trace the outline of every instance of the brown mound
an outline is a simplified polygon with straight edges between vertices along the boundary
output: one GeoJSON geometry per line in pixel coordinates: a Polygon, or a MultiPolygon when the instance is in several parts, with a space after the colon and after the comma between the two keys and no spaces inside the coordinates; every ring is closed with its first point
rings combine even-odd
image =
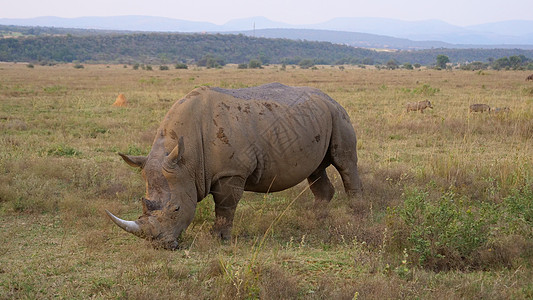
{"type": "Polygon", "coordinates": [[[126,107],[128,104],[125,96],[122,93],[118,95],[115,102],[114,101],[113,106],[120,107],[126,107]]]}

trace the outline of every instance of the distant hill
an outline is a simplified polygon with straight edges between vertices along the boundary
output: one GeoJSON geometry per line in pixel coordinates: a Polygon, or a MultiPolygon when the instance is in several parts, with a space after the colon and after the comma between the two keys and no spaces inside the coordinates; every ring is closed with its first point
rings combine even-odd
{"type": "Polygon", "coordinates": [[[491,23],[465,27],[457,26],[438,20],[410,21],[405,21],[383,18],[336,18],[326,22],[312,25],[306,27],[313,29],[334,30],[339,31],[360,32],[409,39],[415,41],[438,41],[453,44],[484,45],[502,45],[506,44],[523,45],[533,45],[533,21],[519,21],[519,20],[491,23]]]}
{"type": "MultiPolygon", "coordinates": [[[[252,59],[260,61],[264,64],[275,63],[298,64],[307,60],[315,64],[326,64],[330,65],[341,64],[385,64],[391,62],[396,65],[406,63],[426,65],[434,64],[438,55],[447,55],[452,63],[459,63],[477,61],[486,62],[503,57],[522,56],[522,63],[533,59],[533,50],[515,49],[449,49],[443,48],[402,51],[379,51],[325,42],[296,40],[277,38],[252,37],[241,34],[208,34],[160,33],[141,33],[89,30],[74,29],[74,30],[38,27],[0,26],[0,32],[8,33],[9,38],[0,38],[0,61],[29,62],[43,63],[54,62],[70,62],[172,64],[179,62],[196,63],[203,61],[211,61],[221,65],[225,63],[247,63],[252,59]]],[[[328,34],[328,31],[319,31],[323,34],[328,34]]]]}
{"type": "Polygon", "coordinates": [[[356,46],[378,48],[413,49],[426,49],[443,47],[450,48],[510,48],[533,49],[533,21],[518,20],[484,24],[466,27],[456,26],[437,20],[413,21],[404,21],[381,18],[336,18],[323,23],[304,25],[293,25],[272,21],[263,17],[257,17],[233,20],[222,25],[218,25],[208,22],[198,22],[167,18],[143,16],[119,16],[115,17],[89,17],[73,18],[43,17],[27,19],[0,19],[0,24],[9,25],[52,27],[159,32],[180,32],[184,33],[203,32],[216,33],[240,32],[252,36],[255,28],[255,35],[276,38],[285,38],[314,41],[325,41],[356,46]]]}
{"type": "Polygon", "coordinates": [[[249,36],[272,38],[284,38],[296,40],[319,41],[328,42],[356,47],[379,49],[417,50],[440,48],[457,49],[468,49],[472,48],[483,49],[533,49],[533,44],[529,45],[507,44],[487,44],[483,45],[465,44],[454,44],[437,41],[415,41],[407,39],[374,34],[363,33],[342,31],[307,29],[259,29],[255,30],[229,32],[236,34],[243,34],[249,36]]]}
{"type": "Polygon", "coordinates": [[[455,45],[436,41],[413,41],[406,39],[396,38],[387,36],[372,34],[353,32],[327,30],[305,29],[260,29],[256,30],[230,32],[230,33],[241,34],[258,37],[273,38],[283,38],[295,40],[316,41],[328,42],[356,47],[379,49],[391,49],[414,50],[437,48],[455,48],[455,45]]]}
{"type": "Polygon", "coordinates": [[[117,16],[115,17],[86,17],[72,18],[50,17],[41,17],[26,19],[0,19],[0,24],[5,25],[32,26],[69,28],[88,29],[113,30],[142,31],[182,32],[192,32],[217,31],[218,26],[214,24],[206,22],[197,22],[160,17],[140,16],[117,16]]]}

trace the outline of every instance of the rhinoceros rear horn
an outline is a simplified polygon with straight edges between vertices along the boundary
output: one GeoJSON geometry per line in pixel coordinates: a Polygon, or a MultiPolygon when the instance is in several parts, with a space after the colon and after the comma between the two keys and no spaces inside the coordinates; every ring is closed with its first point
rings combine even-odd
{"type": "Polygon", "coordinates": [[[171,152],[165,159],[165,165],[168,167],[174,167],[181,159],[183,155],[185,149],[184,148],[183,136],[182,136],[180,137],[179,138],[178,143],[171,152]]]}
{"type": "Polygon", "coordinates": [[[137,236],[141,236],[142,234],[142,230],[138,223],[134,221],[129,221],[123,220],[115,216],[110,212],[107,210],[105,210],[107,214],[114,223],[118,226],[124,230],[137,236]]]}
{"type": "Polygon", "coordinates": [[[128,163],[130,166],[135,167],[142,168],[144,165],[147,159],[147,157],[145,156],[132,156],[121,153],[118,153],[126,163],[128,163]]]}

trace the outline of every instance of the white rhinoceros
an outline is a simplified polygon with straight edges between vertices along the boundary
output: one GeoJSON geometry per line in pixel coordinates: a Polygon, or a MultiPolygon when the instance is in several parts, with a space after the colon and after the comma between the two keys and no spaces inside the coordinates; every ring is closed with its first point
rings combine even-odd
{"type": "Polygon", "coordinates": [[[228,89],[201,87],[194,90],[173,105],[159,127],[149,156],[129,156],[120,154],[128,164],[142,169],[142,174],[146,182],[146,198],[142,198],[143,214],[137,221],[124,221],[107,211],[110,218],[124,230],[152,241],[154,246],[169,249],[177,249],[179,236],[193,220],[197,203],[211,193],[214,199],[216,219],[214,229],[221,238],[229,238],[236,207],[244,191],[250,191],[263,193],[280,191],[294,186],[307,178],[316,201],[328,201],[333,197],[334,189],[326,173],[326,167],[333,164],[340,174],[346,191],[351,196],[362,189],[357,169],[356,136],[348,115],[338,103],[319,90],[308,87],[291,87],[276,83],[256,87],[232,90],[228,89]]]}

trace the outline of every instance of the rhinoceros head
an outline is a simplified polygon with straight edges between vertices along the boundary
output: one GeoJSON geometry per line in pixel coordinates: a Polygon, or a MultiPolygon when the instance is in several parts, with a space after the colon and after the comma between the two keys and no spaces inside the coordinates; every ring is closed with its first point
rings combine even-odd
{"type": "Polygon", "coordinates": [[[196,192],[192,178],[185,167],[183,161],[184,146],[182,137],[180,137],[177,145],[169,154],[165,153],[162,139],[155,141],[149,156],[130,156],[118,153],[129,165],[141,168],[143,177],[146,182],[146,198],[142,198],[143,214],[135,221],[122,220],[106,210],[106,212],[113,222],[126,231],[151,241],[154,247],[175,250],[178,246],[178,239],[182,231],[186,229],[193,219],[196,206],[196,192]]]}

